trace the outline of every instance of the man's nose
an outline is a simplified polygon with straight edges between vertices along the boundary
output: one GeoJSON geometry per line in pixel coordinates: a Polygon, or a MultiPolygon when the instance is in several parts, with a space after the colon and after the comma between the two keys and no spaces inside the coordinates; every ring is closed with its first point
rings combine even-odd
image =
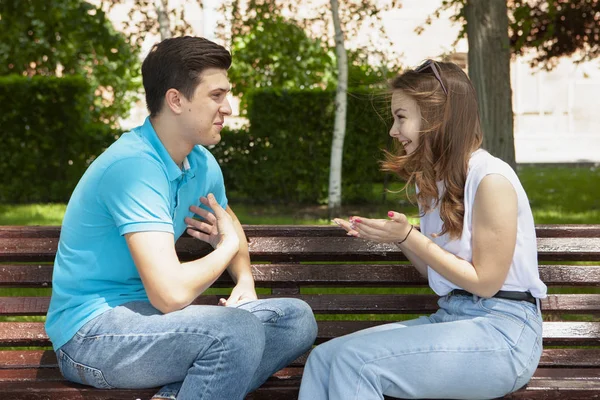
{"type": "Polygon", "coordinates": [[[220,112],[223,114],[227,115],[231,115],[232,113],[232,109],[229,101],[226,97],[224,101],[224,102],[220,108],[220,112]]]}

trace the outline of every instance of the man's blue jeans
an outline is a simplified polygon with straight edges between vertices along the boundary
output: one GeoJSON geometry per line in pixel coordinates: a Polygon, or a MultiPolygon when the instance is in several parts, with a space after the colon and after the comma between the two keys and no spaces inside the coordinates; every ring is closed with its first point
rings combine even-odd
{"type": "Polygon", "coordinates": [[[305,368],[299,395],[299,400],[381,400],[384,395],[405,399],[488,399],[497,398],[522,387],[528,382],[537,367],[542,351],[542,318],[538,307],[528,302],[460,295],[440,297],[438,311],[428,317],[378,326],[331,340],[315,348],[311,353],[305,368]]]}
{"type": "Polygon", "coordinates": [[[83,326],[74,337],[57,351],[60,370],[67,380],[100,388],[147,388],[164,386],[155,396],[172,399],[240,400],[263,383],[268,377],[308,350],[316,339],[317,327],[311,308],[304,302],[296,299],[281,298],[253,301],[230,307],[218,306],[189,306],[179,311],[163,314],[147,302],[130,302],[103,313],[83,326]]]}

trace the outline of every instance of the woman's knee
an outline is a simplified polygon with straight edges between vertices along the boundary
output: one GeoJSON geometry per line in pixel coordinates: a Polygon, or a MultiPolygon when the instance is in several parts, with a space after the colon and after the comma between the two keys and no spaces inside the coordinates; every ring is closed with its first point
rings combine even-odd
{"type": "Polygon", "coordinates": [[[310,354],[307,361],[307,367],[309,364],[315,367],[324,368],[329,369],[333,361],[337,356],[340,351],[342,351],[341,341],[337,338],[338,339],[333,339],[314,347],[310,354]]]}

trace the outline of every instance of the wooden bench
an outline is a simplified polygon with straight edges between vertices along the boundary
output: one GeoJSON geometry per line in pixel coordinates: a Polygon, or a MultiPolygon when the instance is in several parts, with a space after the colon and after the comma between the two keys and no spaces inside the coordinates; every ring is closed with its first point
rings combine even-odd
{"type": "MultiPolygon", "coordinates": [[[[407,262],[396,246],[379,244],[348,237],[340,228],[320,226],[246,226],[257,288],[265,288],[260,297],[281,296],[300,297],[310,304],[319,318],[319,343],[344,334],[385,322],[377,319],[389,314],[391,319],[399,319],[401,314],[427,314],[435,311],[437,297],[426,288],[426,282],[407,262]],[[356,294],[357,288],[393,288],[367,294],[356,294]],[[363,314],[363,320],[349,319],[349,314],[363,314]],[[422,288],[407,293],[407,288],[422,288]],[[315,287],[326,288],[317,293],[315,287]]],[[[541,303],[545,314],[544,333],[545,348],[539,368],[527,387],[507,397],[511,399],[600,399],[600,260],[600,225],[537,226],[540,271],[543,281],[552,289],[561,287],[541,303]],[[572,265],[574,261],[587,261],[586,265],[572,265]]],[[[156,390],[100,390],[66,382],[60,374],[40,317],[48,310],[50,289],[26,295],[8,296],[9,290],[1,289],[6,293],[0,300],[0,344],[4,349],[0,353],[0,398],[5,399],[148,399],[156,390]],[[19,316],[38,316],[25,321],[19,316]]],[[[0,227],[0,288],[50,288],[52,267],[59,235],[59,227],[0,227]]],[[[257,400],[287,400],[296,398],[305,356],[274,376],[247,399],[257,400]]],[[[176,244],[181,260],[195,259],[209,250],[202,242],[184,236],[176,244]]],[[[216,304],[219,295],[214,293],[198,297],[195,304],[216,304]]],[[[219,288],[231,287],[231,280],[224,275],[215,285],[219,288]]]]}

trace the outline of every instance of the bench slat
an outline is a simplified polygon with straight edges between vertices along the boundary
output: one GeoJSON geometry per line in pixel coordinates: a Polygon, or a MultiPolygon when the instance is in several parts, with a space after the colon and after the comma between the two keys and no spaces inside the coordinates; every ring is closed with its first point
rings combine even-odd
{"type": "MultiPolygon", "coordinates": [[[[127,390],[119,389],[103,390],[71,383],[64,380],[48,381],[26,381],[0,383],[0,391],[5,399],[16,400],[133,400],[148,400],[157,392],[158,388],[152,389],[127,390]]],[[[300,380],[296,375],[294,377],[285,379],[270,378],[266,383],[253,393],[247,396],[245,400],[289,400],[297,397],[298,387],[300,380]]]]}
{"type": "MultiPolygon", "coordinates": [[[[148,399],[155,393],[157,389],[131,390],[123,390],[115,389],[107,391],[70,383],[56,376],[57,370],[53,373],[48,372],[36,377],[36,370],[13,370],[16,380],[2,382],[2,376],[9,375],[6,370],[4,374],[0,370],[0,392],[14,400],[31,400],[35,399],[56,400],[106,399],[108,393],[111,399],[119,400],[148,399]]],[[[572,400],[600,399],[600,371],[587,369],[554,369],[538,368],[526,388],[503,398],[506,399],[519,399],[562,400],[567,397],[572,400]]],[[[288,400],[296,397],[302,369],[297,368],[289,368],[282,371],[278,377],[270,378],[264,386],[246,398],[246,400],[288,400]]]]}
{"type": "MultiPolygon", "coordinates": [[[[287,238],[283,237],[264,237],[252,239],[249,245],[252,259],[256,261],[287,262],[302,261],[402,261],[406,259],[402,253],[395,245],[378,243],[349,237],[331,237],[326,240],[316,237],[287,238]]],[[[569,261],[600,261],[600,238],[538,238],[538,257],[540,261],[564,260],[569,261]]],[[[177,243],[178,253],[182,259],[190,260],[197,257],[198,241],[190,238],[182,238],[177,243]]]]}
{"type": "MultiPolygon", "coordinates": [[[[396,286],[400,287],[419,286],[425,286],[428,282],[411,265],[391,264],[252,264],[252,270],[257,286],[273,287],[281,283],[292,282],[296,285],[331,286],[341,286],[345,287],[360,286],[396,286]]],[[[541,280],[548,286],[595,286],[600,285],[600,265],[577,266],[573,265],[539,265],[541,280]]],[[[53,265],[39,264],[10,264],[0,265],[0,287],[51,287],[53,265]]],[[[216,286],[231,286],[233,282],[226,272],[216,281],[216,286]]]]}
{"type": "MultiPolygon", "coordinates": [[[[600,322],[544,322],[543,337],[545,346],[600,346],[600,322]]],[[[42,322],[0,322],[0,347],[33,346],[51,346],[42,322]]],[[[319,331],[317,341],[318,343],[356,331],[390,322],[391,321],[318,321],[319,331]]]]}
{"type": "MultiPolygon", "coordinates": [[[[563,368],[567,367],[578,368],[600,368],[600,349],[591,349],[544,349],[540,362],[539,367],[546,368],[563,368]]],[[[47,368],[57,368],[57,361],[55,353],[50,350],[4,350],[0,352],[0,369],[47,368]]],[[[309,353],[308,352],[289,365],[295,367],[299,367],[304,366],[309,353]]]]}
{"type": "MultiPolygon", "coordinates": [[[[403,261],[407,259],[395,245],[378,243],[349,237],[329,237],[327,241],[319,237],[258,237],[251,239],[249,244],[252,260],[257,261],[282,262],[313,261],[403,261]]],[[[600,261],[600,238],[538,238],[538,258],[542,261],[562,260],[567,261],[600,261]]],[[[40,238],[23,240],[22,238],[0,238],[0,262],[46,262],[53,261],[57,247],[58,238],[40,238]]],[[[176,246],[179,257],[183,260],[191,260],[206,254],[211,250],[209,245],[192,238],[186,237],[179,240],[176,246]]]]}
{"type": "MultiPolygon", "coordinates": [[[[344,237],[345,233],[342,229],[334,225],[325,226],[321,225],[243,225],[245,232],[248,238],[257,237],[279,236],[286,237],[298,237],[335,236],[344,237]]],[[[542,224],[536,226],[536,237],[600,237],[600,224],[542,224]]],[[[60,231],[60,226],[0,226],[0,238],[55,238],[59,237],[60,231]]]]}
{"type": "MultiPolygon", "coordinates": [[[[413,314],[434,313],[438,308],[437,302],[439,298],[437,295],[419,294],[357,294],[315,294],[313,295],[258,295],[260,299],[291,297],[301,299],[307,302],[315,313],[342,314],[359,314],[363,313],[376,314],[413,314]]],[[[562,294],[558,295],[550,295],[542,301],[542,309],[547,313],[589,314],[600,313],[600,294],[562,294]]],[[[49,307],[50,297],[0,297],[0,315],[19,316],[45,315],[49,307]]],[[[192,303],[198,305],[217,305],[221,295],[201,295],[192,303]]]]}

